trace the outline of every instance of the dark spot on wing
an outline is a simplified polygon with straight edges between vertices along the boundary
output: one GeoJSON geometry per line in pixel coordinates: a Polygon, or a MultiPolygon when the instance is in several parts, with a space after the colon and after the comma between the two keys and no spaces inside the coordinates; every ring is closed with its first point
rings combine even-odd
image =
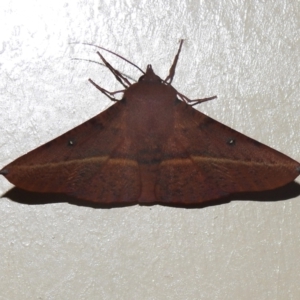
{"type": "Polygon", "coordinates": [[[90,120],[90,124],[94,127],[96,128],[94,129],[98,129],[100,130],[104,129],[104,124],[103,126],[102,122],[99,121],[95,118],[94,118],[90,120]]]}
{"type": "Polygon", "coordinates": [[[255,140],[253,140],[253,145],[259,147],[263,145],[263,144],[255,140]]]}
{"type": "Polygon", "coordinates": [[[198,127],[200,130],[205,129],[210,126],[210,124],[214,122],[214,120],[210,118],[206,117],[204,121],[198,124],[198,127]]]}
{"type": "Polygon", "coordinates": [[[53,141],[50,141],[41,146],[41,148],[44,147],[42,148],[47,148],[51,146],[52,142],[53,141]]]}
{"type": "Polygon", "coordinates": [[[177,98],[176,97],[174,104],[174,105],[178,105],[184,103],[182,101],[177,98]]]}

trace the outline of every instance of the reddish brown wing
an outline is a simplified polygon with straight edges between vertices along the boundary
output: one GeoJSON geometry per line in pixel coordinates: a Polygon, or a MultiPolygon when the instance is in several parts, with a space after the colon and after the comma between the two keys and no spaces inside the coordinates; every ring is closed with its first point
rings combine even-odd
{"type": "Polygon", "coordinates": [[[109,108],[105,111],[86,122],[55,139],[19,158],[4,168],[7,173],[6,178],[15,185],[26,190],[37,192],[46,192],[65,193],[85,200],[102,203],[124,203],[136,201],[140,194],[141,186],[137,162],[133,159],[136,155],[130,140],[125,139],[126,124],[125,120],[127,112],[125,101],[120,101],[109,108]]]}
{"type": "Polygon", "coordinates": [[[251,191],[259,191],[272,189],[282,186],[295,179],[299,174],[300,164],[285,155],[246,136],[210,118],[182,102],[178,101],[175,110],[175,128],[174,133],[165,145],[163,159],[160,165],[160,169],[156,185],[156,196],[161,203],[178,204],[196,204],[219,198],[231,193],[251,191]]]}

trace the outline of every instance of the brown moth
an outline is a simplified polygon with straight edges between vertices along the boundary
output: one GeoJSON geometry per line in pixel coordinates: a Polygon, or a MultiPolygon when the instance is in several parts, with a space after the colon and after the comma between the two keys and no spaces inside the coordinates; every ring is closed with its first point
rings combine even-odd
{"type": "MultiPolygon", "coordinates": [[[[132,84],[120,72],[115,69],[98,53],[103,62],[125,88],[122,99],[93,118],[53,140],[22,156],[6,166],[0,171],[10,182],[22,189],[35,192],[63,193],[90,202],[101,204],[119,204],[123,205],[135,203],[145,204],[190,205],[202,204],[234,193],[270,190],[284,185],[294,180],[300,174],[300,164],[287,156],[216,121],[193,108],[192,105],[215,98],[191,100],[178,92],[171,84],[183,41],[181,41],[177,54],[165,81],[156,75],[150,64],[137,83],[132,84]]],[[[115,93],[109,92],[90,80],[90,82],[113,101],[115,93]]]]}

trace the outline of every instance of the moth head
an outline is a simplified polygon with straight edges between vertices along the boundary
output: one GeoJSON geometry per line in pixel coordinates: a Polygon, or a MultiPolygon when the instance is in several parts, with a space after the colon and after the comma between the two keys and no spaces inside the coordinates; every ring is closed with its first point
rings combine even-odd
{"type": "Polygon", "coordinates": [[[143,83],[161,83],[162,81],[162,79],[154,73],[154,72],[150,63],[147,67],[145,74],[139,78],[138,82],[143,83]]]}

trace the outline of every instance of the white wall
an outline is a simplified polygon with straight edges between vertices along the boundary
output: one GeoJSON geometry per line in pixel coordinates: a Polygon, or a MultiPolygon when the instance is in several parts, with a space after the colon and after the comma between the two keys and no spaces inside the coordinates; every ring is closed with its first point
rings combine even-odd
{"type": "MultiPolygon", "coordinates": [[[[125,56],[143,68],[150,62],[161,77],[166,76],[181,37],[185,40],[174,83],[175,87],[190,98],[218,95],[218,100],[203,104],[198,108],[212,117],[300,161],[299,101],[300,27],[299,1],[114,1],[68,1],[0,0],[0,167],[4,166],[12,160],[88,119],[112,104],[86,81],[90,77],[111,91],[119,88],[103,68],[95,64],[70,59],[75,58],[98,59],[93,48],[68,43],[85,42],[104,46],[125,56]]],[[[67,204],[26,205],[3,197],[0,202],[0,299],[257,299],[300,299],[300,197],[276,202],[235,201],[222,205],[192,210],[159,206],[145,207],[137,206],[109,209],[96,209],[67,204]]],[[[118,59],[113,59],[113,65],[136,77],[141,75],[118,59]]],[[[0,195],[4,195],[12,186],[1,176],[0,181],[0,195]]]]}

